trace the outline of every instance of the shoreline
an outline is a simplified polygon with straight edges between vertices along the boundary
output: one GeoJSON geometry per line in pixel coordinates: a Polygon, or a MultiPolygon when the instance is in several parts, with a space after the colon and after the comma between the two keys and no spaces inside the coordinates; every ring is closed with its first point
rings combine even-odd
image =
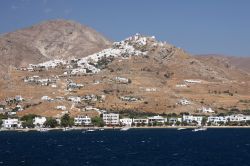
{"type": "MultiPolygon", "coordinates": [[[[132,126],[134,127],[128,127],[131,129],[176,129],[180,128],[193,129],[198,127],[196,126],[149,126],[151,127],[147,126],[136,127],[132,126]]],[[[98,130],[102,129],[107,130],[119,130],[124,127],[73,127],[66,131],[83,130],[90,130],[88,129],[98,130]]],[[[250,126],[204,126],[205,128],[212,129],[240,129],[244,128],[246,129],[250,129],[250,126]]],[[[1,128],[0,131],[14,131],[21,132],[38,131],[39,133],[39,128],[21,129],[17,128],[7,129],[1,128]]],[[[49,131],[63,131],[64,128],[60,127],[61,128],[57,127],[59,128],[46,128],[48,132],[49,131]]]]}

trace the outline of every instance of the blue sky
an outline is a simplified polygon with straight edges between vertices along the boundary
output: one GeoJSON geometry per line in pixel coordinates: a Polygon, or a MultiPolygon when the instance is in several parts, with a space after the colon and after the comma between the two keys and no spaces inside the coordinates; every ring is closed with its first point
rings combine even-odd
{"type": "Polygon", "coordinates": [[[5,33],[29,26],[50,19],[56,19],[60,18],[73,20],[89,26],[95,29],[103,34],[107,37],[115,41],[121,40],[138,32],[147,35],[154,35],[157,39],[168,42],[182,48],[191,53],[196,54],[206,54],[210,53],[243,56],[250,56],[250,1],[248,0],[156,0],[2,0],[0,3],[0,18],[1,22],[0,29],[0,33],[5,33]]]}

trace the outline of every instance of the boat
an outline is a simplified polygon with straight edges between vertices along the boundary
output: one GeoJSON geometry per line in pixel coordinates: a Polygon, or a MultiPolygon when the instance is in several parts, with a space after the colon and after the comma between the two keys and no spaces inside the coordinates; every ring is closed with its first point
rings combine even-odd
{"type": "Polygon", "coordinates": [[[198,127],[192,130],[194,132],[202,131],[206,131],[208,129],[202,126],[201,126],[199,127],[198,127]]]}
{"type": "Polygon", "coordinates": [[[41,132],[48,132],[50,130],[47,128],[39,128],[38,131],[41,132]]]}
{"type": "Polygon", "coordinates": [[[92,129],[90,128],[85,131],[87,132],[92,132],[96,130],[94,129],[92,129]]]}
{"type": "Polygon", "coordinates": [[[181,128],[177,128],[177,130],[184,130],[188,128],[183,128],[179,127],[181,128]]]}
{"type": "Polygon", "coordinates": [[[104,131],[104,128],[100,128],[99,131],[104,131]]]}
{"type": "Polygon", "coordinates": [[[62,131],[68,131],[73,130],[73,128],[67,127],[66,127],[62,129],[64,130],[62,131]]]}
{"type": "Polygon", "coordinates": [[[130,129],[130,127],[128,126],[126,126],[122,128],[121,127],[120,131],[126,131],[130,129]]]}

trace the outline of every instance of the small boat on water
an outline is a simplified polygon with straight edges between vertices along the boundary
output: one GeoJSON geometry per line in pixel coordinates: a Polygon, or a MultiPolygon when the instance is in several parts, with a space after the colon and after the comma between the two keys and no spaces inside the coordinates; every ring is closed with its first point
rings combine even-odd
{"type": "Polygon", "coordinates": [[[104,131],[104,128],[100,128],[99,131],[104,131]]]}
{"type": "Polygon", "coordinates": [[[82,133],[94,132],[96,130],[91,129],[87,129],[89,130],[83,130],[82,133]]]}
{"type": "Polygon", "coordinates": [[[70,127],[66,127],[61,130],[65,131],[69,131],[74,129],[70,127]]]}
{"type": "Polygon", "coordinates": [[[93,128],[88,128],[88,129],[83,131],[82,133],[91,132],[93,132],[97,130],[93,128]]]}
{"type": "Polygon", "coordinates": [[[122,128],[121,127],[120,131],[126,131],[130,129],[130,127],[128,126],[126,126],[122,128]]]}
{"type": "Polygon", "coordinates": [[[206,131],[208,129],[202,126],[201,126],[199,127],[198,127],[192,130],[194,132],[202,131],[206,131]]]}
{"type": "Polygon", "coordinates": [[[93,129],[92,129],[85,130],[88,132],[92,132],[96,130],[93,129]]]}
{"type": "Polygon", "coordinates": [[[181,128],[177,128],[177,130],[184,130],[188,128],[183,128],[179,127],[181,128]]]}

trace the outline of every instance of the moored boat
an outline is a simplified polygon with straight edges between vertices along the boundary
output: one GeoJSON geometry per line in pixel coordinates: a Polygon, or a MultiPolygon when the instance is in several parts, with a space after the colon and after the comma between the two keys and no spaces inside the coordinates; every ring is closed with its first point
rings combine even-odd
{"type": "Polygon", "coordinates": [[[202,131],[206,131],[208,129],[202,126],[201,126],[199,127],[198,127],[192,130],[193,132],[202,131]]]}
{"type": "Polygon", "coordinates": [[[126,126],[122,128],[121,127],[120,131],[126,131],[130,129],[130,127],[128,126],[126,126]]]}
{"type": "Polygon", "coordinates": [[[183,128],[179,127],[181,128],[177,128],[177,130],[184,130],[188,128],[183,128]]]}
{"type": "Polygon", "coordinates": [[[70,127],[66,127],[62,129],[64,130],[62,131],[69,131],[74,129],[70,127]]]}

